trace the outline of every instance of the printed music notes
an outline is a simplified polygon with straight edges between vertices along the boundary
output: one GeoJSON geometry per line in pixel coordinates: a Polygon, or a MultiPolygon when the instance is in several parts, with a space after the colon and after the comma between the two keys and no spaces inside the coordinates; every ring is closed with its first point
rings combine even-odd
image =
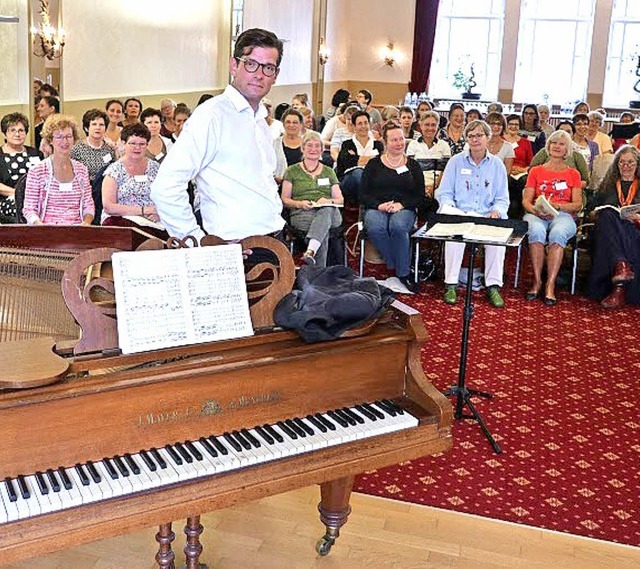
{"type": "Polygon", "coordinates": [[[253,334],[245,282],[241,246],[237,244],[206,247],[114,253],[112,259],[116,297],[119,343],[122,352],[126,354],[184,345],[248,336],[253,334]]]}

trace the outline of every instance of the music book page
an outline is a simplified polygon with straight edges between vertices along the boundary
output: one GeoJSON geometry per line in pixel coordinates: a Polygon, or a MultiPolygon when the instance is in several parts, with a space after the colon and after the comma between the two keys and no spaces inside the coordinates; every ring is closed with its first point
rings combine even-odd
{"type": "Polygon", "coordinates": [[[121,252],[112,254],[119,346],[125,354],[248,336],[253,334],[244,274],[241,244],[153,251],[121,252]]]}
{"type": "Polygon", "coordinates": [[[459,237],[470,240],[491,242],[506,243],[513,232],[513,228],[478,224],[471,222],[465,223],[436,223],[430,229],[426,231],[425,236],[438,237],[459,237]]]}

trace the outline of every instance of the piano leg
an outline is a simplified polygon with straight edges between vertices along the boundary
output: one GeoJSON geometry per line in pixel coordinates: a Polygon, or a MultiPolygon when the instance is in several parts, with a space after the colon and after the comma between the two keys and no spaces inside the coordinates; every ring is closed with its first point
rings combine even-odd
{"type": "Polygon", "coordinates": [[[326,556],[330,551],[335,541],[339,536],[339,530],[346,522],[351,510],[349,503],[350,496],[355,477],[347,477],[321,484],[321,501],[318,506],[321,522],[326,526],[326,533],[316,544],[316,550],[319,555],[326,556]]]}
{"type": "Polygon", "coordinates": [[[160,545],[160,546],[155,558],[159,568],[162,569],[173,569],[175,556],[173,551],[171,545],[175,538],[171,523],[159,525],[159,530],[156,536],[156,540],[160,545]]]}
{"type": "Polygon", "coordinates": [[[200,522],[200,515],[187,517],[187,522],[184,531],[187,537],[186,543],[184,548],[184,552],[186,556],[186,564],[184,569],[208,569],[207,565],[199,563],[199,558],[202,552],[203,548],[200,542],[199,537],[202,533],[204,529],[200,522]]]}

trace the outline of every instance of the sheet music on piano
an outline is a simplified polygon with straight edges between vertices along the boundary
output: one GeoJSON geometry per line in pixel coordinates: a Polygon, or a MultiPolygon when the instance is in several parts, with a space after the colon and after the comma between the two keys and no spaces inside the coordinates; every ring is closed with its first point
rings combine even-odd
{"type": "Polygon", "coordinates": [[[119,344],[123,353],[127,354],[178,346],[249,336],[253,334],[240,243],[207,247],[114,253],[112,259],[115,289],[119,344]]]}

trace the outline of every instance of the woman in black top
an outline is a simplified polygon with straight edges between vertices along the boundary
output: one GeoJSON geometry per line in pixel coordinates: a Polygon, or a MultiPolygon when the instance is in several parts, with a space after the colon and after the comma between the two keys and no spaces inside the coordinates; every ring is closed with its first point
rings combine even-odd
{"type": "MultiPolygon", "coordinates": [[[[640,305],[640,213],[633,214],[627,219],[622,219],[620,213],[612,208],[606,207],[596,212],[595,247],[589,279],[589,294],[600,301],[603,308],[620,308],[627,302],[640,305]]],[[[613,161],[601,183],[597,193],[598,205],[618,208],[629,205],[640,204],[640,154],[637,148],[626,144],[617,151],[613,161]]]]}
{"type": "Polygon", "coordinates": [[[417,208],[428,202],[433,207],[434,201],[430,198],[426,198],[424,179],[420,166],[412,159],[404,155],[405,141],[402,129],[398,124],[388,123],[383,128],[384,153],[369,160],[364,170],[360,200],[361,204],[364,208],[364,224],[368,235],[379,252],[390,270],[394,270],[402,286],[410,293],[417,292],[417,285],[409,278],[411,254],[409,234],[415,224],[417,208]]]}
{"type": "Polygon", "coordinates": [[[39,162],[44,157],[37,149],[24,144],[29,128],[29,122],[26,116],[20,113],[11,113],[4,116],[1,121],[1,130],[5,137],[5,141],[0,150],[0,223],[17,223],[16,208],[14,196],[14,189],[19,179],[26,174],[31,165],[39,162]]]}
{"type": "Polygon", "coordinates": [[[282,116],[282,121],[285,133],[279,138],[274,141],[274,147],[276,154],[276,164],[275,177],[277,182],[281,183],[285,172],[288,167],[301,162],[302,158],[302,137],[303,117],[300,112],[291,108],[286,111],[282,116]]]}

